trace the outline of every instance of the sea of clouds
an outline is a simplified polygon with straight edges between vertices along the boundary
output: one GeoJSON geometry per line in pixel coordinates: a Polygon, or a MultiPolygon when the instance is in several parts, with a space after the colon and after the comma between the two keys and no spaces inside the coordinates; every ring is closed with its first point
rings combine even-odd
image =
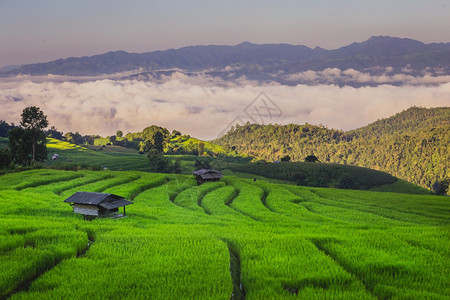
{"type": "MultiPolygon", "coordinates": [[[[244,79],[233,82],[202,74],[187,76],[179,71],[158,81],[144,80],[91,78],[77,79],[57,76],[0,78],[0,119],[18,124],[20,120],[20,114],[25,107],[34,105],[40,107],[48,117],[51,126],[55,126],[60,132],[77,131],[83,134],[113,135],[118,130],[129,132],[139,131],[152,124],[166,127],[170,130],[175,129],[199,138],[214,139],[235,123],[253,122],[286,124],[290,123],[303,124],[307,122],[311,124],[322,124],[330,128],[348,130],[364,126],[378,119],[388,117],[412,106],[437,107],[450,105],[450,78],[421,78],[435,85],[406,84],[399,86],[384,84],[373,87],[367,86],[363,87],[339,86],[331,84],[307,85],[300,84],[293,86],[282,85],[276,82],[260,83],[244,79]],[[264,110],[263,104],[272,108],[275,113],[271,114],[264,110]],[[249,110],[259,111],[260,115],[248,114],[249,110]],[[262,94],[264,103],[260,100],[262,94]]],[[[344,76],[361,76],[349,71],[344,76]]],[[[314,76],[310,73],[297,76],[314,76]]],[[[412,78],[415,83],[421,80],[412,78]]]]}
{"type": "Polygon", "coordinates": [[[366,84],[374,86],[384,84],[407,85],[435,85],[450,82],[450,75],[445,75],[443,70],[430,70],[428,67],[421,71],[421,76],[412,75],[413,70],[408,66],[402,69],[402,73],[395,73],[393,68],[391,67],[376,69],[371,72],[363,72],[353,69],[341,70],[337,68],[328,68],[321,71],[313,71],[311,70],[292,74],[288,74],[283,76],[286,81],[299,82],[313,84],[318,82],[328,84],[332,84],[336,83],[341,84],[366,84]],[[434,75],[434,73],[444,73],[440,75],[434,75]],[[374,71],[379,74],[373,74],[374,71]]]}

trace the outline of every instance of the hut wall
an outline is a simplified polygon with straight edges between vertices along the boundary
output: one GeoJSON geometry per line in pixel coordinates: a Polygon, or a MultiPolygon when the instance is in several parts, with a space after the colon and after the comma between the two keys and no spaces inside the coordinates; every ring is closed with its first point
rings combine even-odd
{"type": "Polygon", "coordinates": [[[99,209],[97,206],[89,205],[78,204],[74,204],[73,208],[73,212],[75,213],[79,213],[84,215],[97,216],[99,215],[99,209]]]}
{"type": "Polygon", "coordinates": [[[118,212],[118,208],[108,209],[100,208],[99,213],[98,215],[101,216],[108,216],[108,215],[113,213],[118,212]]]}

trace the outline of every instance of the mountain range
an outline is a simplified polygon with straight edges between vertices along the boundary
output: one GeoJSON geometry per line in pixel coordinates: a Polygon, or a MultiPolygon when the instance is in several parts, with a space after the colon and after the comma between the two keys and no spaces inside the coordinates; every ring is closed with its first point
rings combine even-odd
{"type": "Polygon", "coordinates": [[[123,51],[117,51],[86,57],[59,59],[51,62],[25,65],[0,71],[0,76],[13,76],[21,74],[38,75],[94,76],[115,74],[123,72],[132,72],[123,76],[124,79],[158,79],[176,72],[181,72],[189,76],[201,74],[218,77],[228,80],[246,79],[261,82],[273,81],[289,85],[327,83],[356,85],[374,85],[386,83],[399,84],[405,83],[402,77],[386,79],[386,75],[401,74],[412,76],[439,76],[450,75],[450,43],[433,43],[427,44],[411,39],[382,36],[375,36],[363,42],[351,44],[334,50],[328,50],[318,47],[312,49],[301,45],[279,44],[254,44],[246,42],[233,46],[191,46],[182,48],[142,53],[130,53],[123,51]],[[363,82],[356,78],[356,72],[377,76],[385,76],[381,79],[363,82]],[[320,72],[315,75],[310,72],[320,72]]]}

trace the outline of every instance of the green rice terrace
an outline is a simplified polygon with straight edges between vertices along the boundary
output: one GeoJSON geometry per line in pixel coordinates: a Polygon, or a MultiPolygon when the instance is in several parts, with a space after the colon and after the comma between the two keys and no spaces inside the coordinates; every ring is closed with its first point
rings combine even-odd
{"type": "Polygon", "coordinates": [[[0,175],[0,265],[0,299],[25,299],[298,299],[450,299],[450,202],[448,197],[354,190],[306,187],[226,176],[219,181],[198,185],[192,176],[148,173],[135,171],[70,171],[41,169],[0,175]],[[113,193],[135,202],[127,207],[127,217],[118,219],[101,218],[85,222],[80,214],[74,214],[70,205],[62,201],[78,191],[113,193]]]}

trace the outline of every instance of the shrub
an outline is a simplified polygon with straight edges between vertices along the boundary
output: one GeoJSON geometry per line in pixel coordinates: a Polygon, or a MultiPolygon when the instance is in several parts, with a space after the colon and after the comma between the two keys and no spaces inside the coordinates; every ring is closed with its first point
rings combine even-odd
{"type": "Polygon", "coordinates": [[[288,155],[286,155],[281,158],[281,162],[289,162],[291,159],[292,158],[288,155]]]}
{"type": "Polygon", "coordinates": [[[436,181],[433,185],[432,188],[434,192],[438,195],[446,195],[449,189],[449,185],[450,181],[448,178],[444,178],[446,179],[436,181]]]}
{"type": "Polygon", "coordinates": [[[338,185],[337,183],[337,188],[344,189],[358,189],[359,186],[358,185],[356,181],[352,175],[348,173],[343,173],[340,179],[338,185]]]}

